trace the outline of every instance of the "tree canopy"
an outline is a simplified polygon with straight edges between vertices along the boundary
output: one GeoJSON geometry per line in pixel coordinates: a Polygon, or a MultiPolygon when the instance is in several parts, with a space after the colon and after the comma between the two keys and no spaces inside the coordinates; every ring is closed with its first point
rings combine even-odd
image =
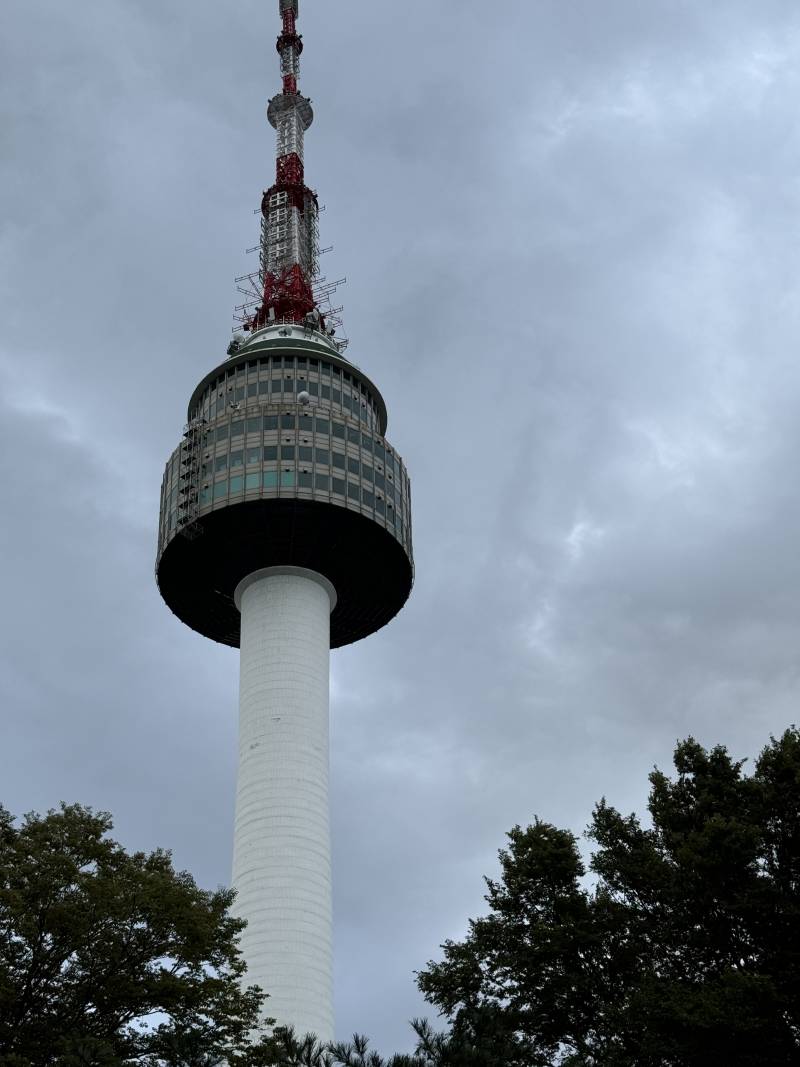
{"type": "Polygon", "coordinates": [[[65,806],[44,816],[27,815],[18,826],[10,813],[0,807],[0,1063],[4,1067],[56,1064],[209,1064],[225,1058],[231,1064],[254,1062],[256,1051],[248,1042],[264,998],[258,988],[241,989],[245,969],[236,943],[244,923],[229,914],[232,892],[200,890],[189,874],[175,871],[167,851],[129,853],[109,837],[111,817],[79,806],[65,806]]]}
{"type": "Polygon", "coordinates": [[[720,746],[708,751],[691,738],[677,746],[673,779],[656,769],[650,776],[649,825],[600,801],[587,834],[595,848],[587,870],[574,835],[544,822],[512,829],[500,857],[501,877],[487,882],[489,914],[471,922],[465,940],[445,942],[443,960],[431,963],[417,976],[421,991],[448,1019],[452,1028],[440,1062],[529,1067],[648,1067],[693,1067],[797,1064],[800,1060],[800,734],[794,727],[764,749],[750,774],[720,746]]]}
{"type": "Polygon", "coordinates": [[[444,1034],[416,1019],[416,1051],[383,1059],[362,1037],[323,1048],[315,1039],[258,1023],[265,995],[256,987],[244,988],[245,970],[237,942],[244,923],[230,915],[231,891],[202,891],[188,873],[175,871],[168,852],[128,853],[110,837],[111,817],[75,805],[18,823],[0,807],[0,1067],[223,1067],[606,1067],[776,1067],[800,1062],[800,732],[793,727],[763,750],[751,774],[721,746],[707,750],[691,738],[676,746],[673,777],[656,770],[650,775],[649,820],[621,814],[604,800],[596,806],[587,834],[594,852],[585,861],[575,835],[543,821],[512,829],[500,857],[500,877],[487,880],[488,914],[471,922],[464,940],[444,942],[442,958],[418,974],[419,989],[448,1021],[444,1034]]]}

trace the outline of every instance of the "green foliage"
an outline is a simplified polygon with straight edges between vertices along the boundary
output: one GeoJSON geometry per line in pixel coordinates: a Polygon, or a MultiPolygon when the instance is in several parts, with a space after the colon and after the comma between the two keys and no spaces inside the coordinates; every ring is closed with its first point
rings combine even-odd
{"type": "Polygon", "coordinates": [[[596,807],[588,835],[597,847],[591,862],[595,885],[588,890],[575,836],[544,823],[513,829],[501,857],[501,880],[487,882],[489,915],[471,922],[464,941],[444,943],[444,959],[419,974],[420,990],[450,1019],[452,1030],[433,1062],[512,1067],[648,1067],[786,1065],[800,1062],[800,732],[793,728],[764,749],[751,776],[721,746],[707,751],[691,738],[676,747],[674,780],[657,770],[650,775],[650,828],[602,802],[596,807]]]}
{"type": "Polygon", "coordinates": [[[128,853],[107,835],[112,826],[110,816],[77,806],[62,806],[61,811],[26,816],[19,827],[7,811],[0,807],[0,1063],[5,1067],[57,1064],[61,1067],[129,1064],[206,1067],[224,1060],[232,1066],[269,1061],[266,1041],[254,1047],[248,1043],[264,998],[257,988],[241,989],[245,968],[236,945],[243,923],[229,914],[231,891],[203,892],[188,874],[174,871],[168,852],[128,853]]]}

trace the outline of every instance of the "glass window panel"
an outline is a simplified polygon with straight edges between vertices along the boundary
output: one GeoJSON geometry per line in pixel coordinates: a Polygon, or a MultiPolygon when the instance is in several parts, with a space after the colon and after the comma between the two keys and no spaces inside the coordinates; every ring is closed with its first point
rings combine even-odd
{"type": "Polygon", "coordinates": [[[332,428],[333,436],[335,437],[344,439],[345,435],[345,428],[343,423],[334,420],[332,423],[332,428]]]}
{"type": "Polygon", "coordinates": [[[282,487],[290,487],[295,485],[295,473],[292,471],[280,471],[280,483],[282,487]]]}
{"type": "Polygon", "coordinates": [[[201,505],[207,504],[211,501],[212,494],[210,489],[203,489],[200,493],[200,501],[201,505]]]}
{"type": "Polygon", "coordinates": [[[244,399],[245,394],[245,390],[244,386],[240,386],[235,389],[234,398],[234,402],[239,402],[244,399]]]}
{"type": "Polygon", "coordinates": [[[261,482],[261,471],[249,473],[245,475],[245,486],[246,490],[259,489],[261,482]]]}
{"type": "Polygon", "coordinates": [[[334,451],[332,454],[332,463],[334,467],[344,470],[345,468],[345,456],[339,453],[334,451]]]}
{"type": "Polygon", "coordinates": [[[331,373],[331,366],[326,363],[321,363],[321,373],[326,376],[330,377],[331,373]]]}
{"type": "Polygon", "coordinates": [[[376,441],[374,450],[377,458],[382,461],[385,459],[385,450],[383,445],[376,441]]]}
{"type": "Polygon", "coordinates": [[[319,386],[317,382],[310,381],[308,384],[308,390],[311,395],[315,397],[319,396],[319,386]]]}
{"type": "Polygon", "coordinates": [[[238,436],[243,434],[243,430],[244,424],[242,420],[238,420],[231,423],[230,431],[232,437],[238,436]]]}
{"type": "Polygon", "coordinates": [[[262,455],[262,451],[260,446],[250,447],[247,450],[247,454],[246,461],[248,465],[256,464],[260,464],[262,455]]]}
{"type": "Polygon", "coordinates": [[[219,472],[227,469],[227,462],[228,458],[227,455],[221,455],[216,457],[215,464],[215,471],[219,472]]]}
{"type": "Polygon", "coordinates": [[[295,419],[294,415],[290,414],[283,414],[281,417],[281,429],[295,429],[295,419]]]}
{"type": "Polygon", "coordinates": [[[284,391],[289,392],[294,392],[295,388],[295,380],[292,378],[286,378],[283,382],[284,391]]]}
{"type": "Polygon", "coordinates": [[[214,498],[215,500],[226,497],[227,493],[228,483],[226,479],[214,483],[214,498]]]}
{"type": "Polygon", "coordinates": [[[347,465],[348,472],[358,475],[360,474],[360,464],[358,460],[348,456],[347,465]]]}
{"type": "Polygon", "coordinates": [[[376,511],[380,514],[384,514],[385,508],[384,501],[380,497],[376,497],[375,505],[376,511]]]}
{"type": "Polygon", "coordinates": [[[360,431],[356,428],[352,427],[348,427],[348,441],[358,445],[360,442],[360,431]]]}
{"type": "Polygon", "coordinates": [[[329,400],[330,398],[331,391],[329,386],[322,384],[321,387],[321,398],[329,400]]]}
{"type": "Polygon", "coordinates": [[[263,453],[263,459],[266,461],[273,461],[277,460],[277,445],[264,446],[263,453]]]}
{"type": "Polygon", "coordinates": [[[373,447],[373,441],[372,437],[368,434],[362,433],[361,437],[361,441],[362,447],[366,450],[371,452],[373,447]]]}
{"type": "Polygon", "coordinates": [[[360,499],[360,487],[348,481],[348,497],[357,501],[360,499]]]}
{"type": "Polygon", "coordinates": [[[249,384],[248,383],[247,392],[248,397],[255,397],[258,392],[258,382],[253,382],[249,384]]]}
{"type": "Polygon", "coordinates": [[[350,395],[344,394],[342,398],[342,403],[347,409],[351,409],[352,405],[350,395]]]}
{"type": "Polygon", "coordinates": [[[333,389],[332,396],[334,402],[341,405],[341,394],[340,390],[333,389]]]}
{"type": "Polygon", "coordinates": [[[264,488],[275,488],[278,484],[278,471],[266,471],[263,475],[263,484],[264,488]]]}
{"type": "Polygon", "coordinates": [[[268,415],[264,417],[264,428],[268,431],[273,430],[271,431],[277,430],[278,426],[278,416],[274,415],[268,415]]]}
{"type": "Polygon", "coordinates": [[[304,488],[312,488],[312,476],[311,472],[303,471],[298,472],[298,486],[304,488]]]}
{"type": "Polygon", "coordinates": [[[272,393],[280,393],[282,390],[282,386],[281,379],[276,378],[272,380],[272,393]]]}
{"type": "Polygon", "coordinates": [[[281,459],[286,460],[295,460],[295,445],[281,445],[281,459]]]}
{"type": "Polygon", "coordinates": [[[318,489],[328,491],[330,482],[329,476],[327,475],[317,473],[315,476],[315,487],[318,489]]]}
{"type": "Polygon", "coordinates": [[[330,425],[329,420],[321,418],[316,418],[315,425],[316,432],[327,435],[330,431],[330,425]]]}
{"type": "Polygon", "coordinates": [[[227,424],[221,426],[217,428],[216,433],[216,441],[219,442],[227,439],[228,437],[229,428],[227,424]]]}
{"type": "Polygon", "coordinates": [[[382,489],[385,487],[385,480],[384,475],[376,471],[374,476],[375,480],[375,484],[382,489]]]}
{"type": "Polygon", "coordinates": [[[299,446],[298,451],[298,457],[300,461],[304,461],[311,462],[313,459],[313,450],[311,446],[299,446]]]}
{"type": "Polygon", "coordinates": [[[341,495],[345,495],[345,484],[344,480],[334,477],[332,479],[332,486],[333,492],[341,495]]]}
{"type": "Polygon", "coordinates": [[[313,429],[313,417],[308,413],[301,413],[299,416],[299,427],[301,431],[311,433],[313,429]]]}
{"type": "Polygon", "coordinates": [[[232,468],[239,467],[243,465],[243,450],[232,451],[230,457],[230,467],[232,468]]]}
{"type": "Polygon", "coordinates": [[[252,417],[247,419],[247,433],[260,433],[262,428],[262,421],[260,416],[258,417],[252,417]]]}
{"type": "Polygon", "coordinates": [[[258,383],[258,391],[260,395],[268,394],[269,389],[269,381],[262,381],[258,383]]]}
{"type": "Polygon", "coordinates": [[[319,464],[329,465],[330,461],[330,454],[328,449],[320,448],[316,448],[316,462],[319,464]]]}
{"type": "Polygon", "coordinates": [[[372,507],[374,506],[374,494],[366,489],[363,489],[362,493],[362,497],[363,501],[367,506],[372,507]]]}
{"type": "Polygon", "coordinates": [[[373,481],[373,470],[371,466],[366,463],[362,463],[362,476],[371,482],[373,481]]]}

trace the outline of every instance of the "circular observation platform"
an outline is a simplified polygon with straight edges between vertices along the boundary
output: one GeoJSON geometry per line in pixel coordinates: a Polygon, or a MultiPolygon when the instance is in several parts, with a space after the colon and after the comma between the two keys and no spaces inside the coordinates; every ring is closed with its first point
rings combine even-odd
{"type": "Polygon", "coordinates": [[[235,586],[250,573],[273,565],[312,569],[327,578],[337,591],[337,604],[331,616],[331,648],[365,638],[389,622],[405,603],[414,584],[409,481],[404,463],[385,438],[386,407],[375,385],[321,334],[297,327],[271,327],[259,332],[202,380],[192,396],[185,436],[168,461],[163,479],[156,574],[160,592],[175,615],[198,632],[227,645],[239,647],[240,617],[233,598],[235,586]]]}

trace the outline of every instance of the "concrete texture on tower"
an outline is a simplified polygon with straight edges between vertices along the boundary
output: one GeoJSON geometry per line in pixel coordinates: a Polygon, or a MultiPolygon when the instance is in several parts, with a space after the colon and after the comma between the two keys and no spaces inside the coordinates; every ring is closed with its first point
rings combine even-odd
{"type": "Polygon", "coordinates": [[[247,981],[269,991],[268,1014],[282,1020],[302,1021],[303,1027],[325,1040],[333,1039],[331,884],[329,813],[329,617],[336,594],[327,582],[307,570],[278,569],[253,573],[235,591],[241,610],[239,773],[238,772],[232,883],[238,894],[233,910],[250,921],[242,936],[242,950],[248,965],[247,981]]]}

